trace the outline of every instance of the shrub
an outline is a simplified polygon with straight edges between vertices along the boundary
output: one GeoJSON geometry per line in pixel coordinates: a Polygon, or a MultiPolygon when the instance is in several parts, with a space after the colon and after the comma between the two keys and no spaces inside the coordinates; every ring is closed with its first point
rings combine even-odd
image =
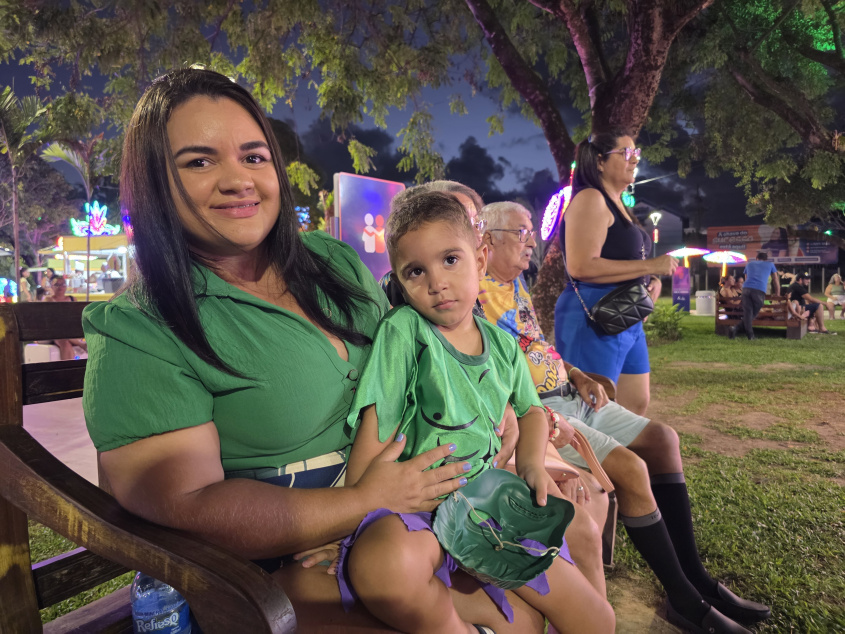
{"type": "Polygon", "coordinates": [[[680,323],[684,315],[678,304],[670,305],[661,303],[656,305],[654,310],[648,319],[644,326],[648,343],[653,344],[676,341],[682,338],[682,331],[680,327],[680,323]]]}

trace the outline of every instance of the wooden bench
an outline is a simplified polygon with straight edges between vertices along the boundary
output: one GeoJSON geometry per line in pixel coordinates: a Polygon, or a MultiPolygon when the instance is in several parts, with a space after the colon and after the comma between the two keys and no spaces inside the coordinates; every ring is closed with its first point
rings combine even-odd
{"type": "Polygon", "coordinates": [[[26,634],[40,632],[132,632],[128,588],[123,589],[42,626],[38,611],[131,570],[140,570],[175,587],[185,598],[205,634],[240,632],[283,633],[297,630],[293,609],[282,588],[261,568],[223,549],[179,531],[155,525],[126,512],[109,494],[86,481],[50,454],[23,429],[23,405],[81,397],[86,360],[22,364],[22,343],[29,341],[82,337],[81,315],[84,303],[48,303],[0,304],[0,633],[26,634]],[[33,566],[31,562],[27,518],[51,528],[82,548],[33,566]]]}
{"type": "MultiPolygon", "coordinates": [[[[785,328],[787,339],[801,339],[807,334],[808,328],[807,320],[799,320],[788,312],[788,297],[776,295],[766,295],[767,304],[765,304],[756,318],[752,323],[754,327],[768,327],[785,328]]],[[[731,326],[742,324],[742,310],[740,298],[725,298],[717,294],[716,298],[717,306],[715,317],[715,331],[717,335],[727,336],[731,326]]]]}

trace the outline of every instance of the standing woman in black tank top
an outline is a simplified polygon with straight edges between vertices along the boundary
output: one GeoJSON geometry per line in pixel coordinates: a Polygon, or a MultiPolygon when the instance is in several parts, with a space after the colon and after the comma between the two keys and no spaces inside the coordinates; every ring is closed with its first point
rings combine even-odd
{"type": "MultiPolygon", "coordinates": [[[[672,275],[678,261],[667,255],[648,259],[652,244],[648,236],[621,200],[622,193],[633,181],[640,154],[632,138],[623,130],[594,134],[577,147],[572,199],[564,215],[560,235],[569,276],[576,281],[577,289],[588,308],[621,283],[641,277],[647,285],[650,275],[672,275]]],[[[617,402],[635,413],[644,414],[649,402],[649,374],[648,355],[642,325],[638,324],[617,335],[601,335],[590,327],[584,309],[571,284],[567,284],[557,303],[555,313],[555,339],[558,350],[565,359],[583,370],[602,374],[618,382],[617,402]]]]}

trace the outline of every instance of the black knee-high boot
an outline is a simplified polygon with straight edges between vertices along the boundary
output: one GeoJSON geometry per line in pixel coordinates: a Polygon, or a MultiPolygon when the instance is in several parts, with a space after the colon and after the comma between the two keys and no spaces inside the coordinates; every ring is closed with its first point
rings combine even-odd
{"type": "Polygon", "coordinates": [[[679,562],[688,580],[704,595],[714,595],[718,583],[708,573],[700,559],[694,534],[689,497],[683,473],[651,475],[651,489],[658,507],[662,515],[679,562]]]}
{"type": "Polygon", "coordinates": [[[674,608],[692,622],[700,622],[707,612],[709,608],[694,585],[687,579],[677,558],[660,510],[656,510],[651,514],[639,517],[620,516],[620,520],[623,524],[633,544],[654,572],[666,591],[669,601],[674,608]]]}
{"type": "Polygon", "coordinates": [[[686,576],[706,601],[730,618],[743,623],[753,623],[769,618],[771,611],[766,605],[738,597],[711,577],[700,558],[694,534],[689,497],[683,473],[651,475],[651,488],[658,507],[662,514],[678,560],[686,576]]]}

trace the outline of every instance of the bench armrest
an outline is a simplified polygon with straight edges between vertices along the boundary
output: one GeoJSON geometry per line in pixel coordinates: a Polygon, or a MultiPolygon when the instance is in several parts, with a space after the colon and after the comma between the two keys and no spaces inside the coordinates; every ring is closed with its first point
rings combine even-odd
{"type": "Polygon", "coordinates": [[[0,424],[0,496],[35,520],[92,552],[134,570],[140,570],[175,587],[186,599],[205,633],[240,632],[280,633],[296,631],[296,621],[292,607],[282,588],[272,577],[257,566],[218,547],[182,532],[153,524],[127,512],[110,496],[75,473],[50,454],[20,426],[0,424]]]}

